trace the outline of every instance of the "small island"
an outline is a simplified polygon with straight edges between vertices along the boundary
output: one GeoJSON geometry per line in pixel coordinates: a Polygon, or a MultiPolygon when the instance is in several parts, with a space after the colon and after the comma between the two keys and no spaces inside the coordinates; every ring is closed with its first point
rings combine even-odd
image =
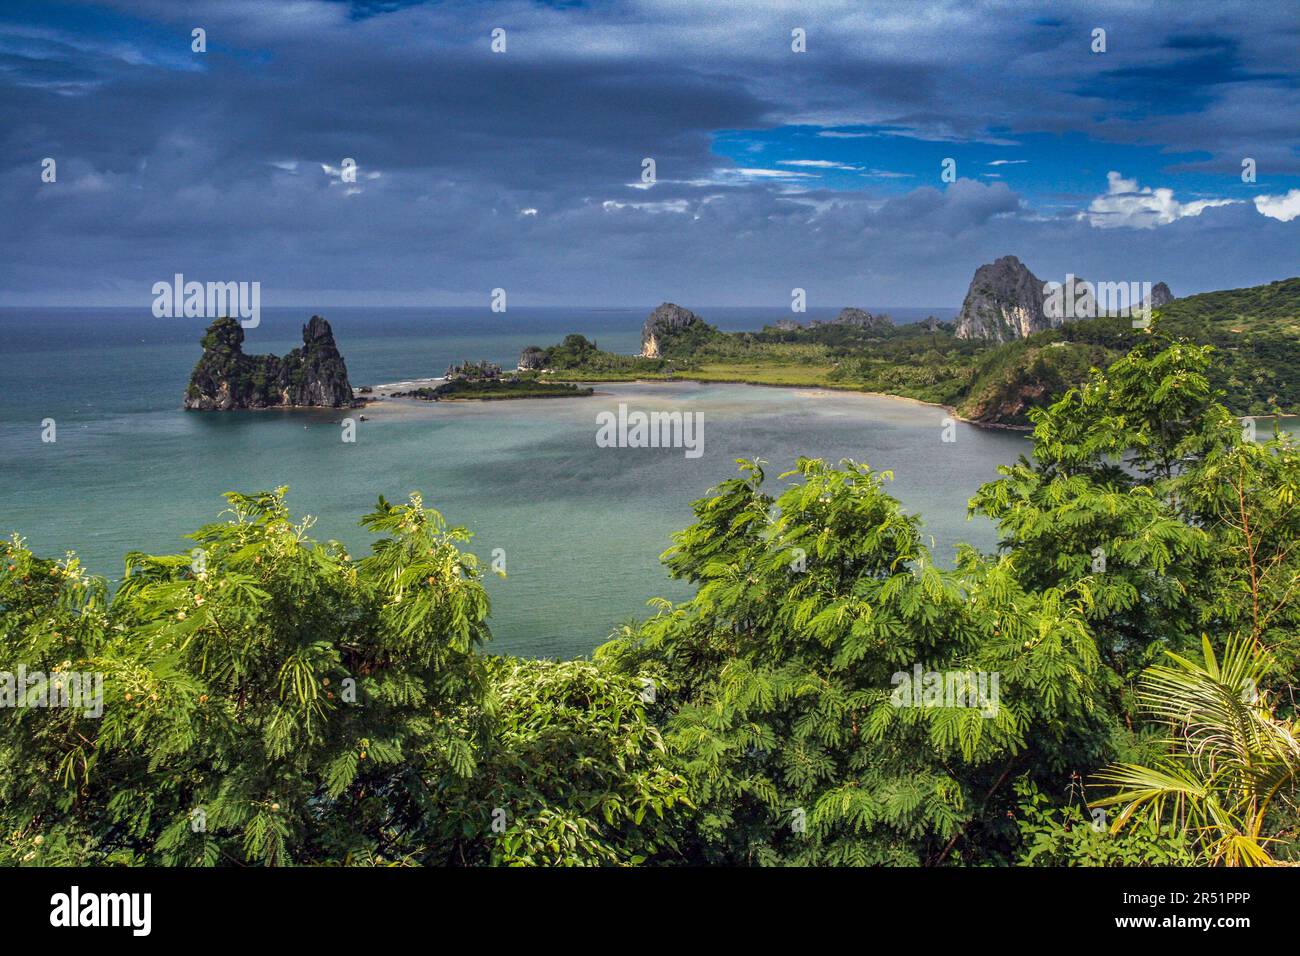
{"type": "Polygon", "coordinates": [[[219,318],[210,325],[201,341],[204,351],[191,374],[183,405],[188,410],[219,411],[276,408],[360,408],[385,398],[403,398],[430,401],[451,401],[583,397],[594,395],[594,389],[568,383],[540,380],[537,371],[522,369],[504,375],[499,364],[466,361],[449,367],[442,381],[401,391],[379,391],[368,385],[354,390],[349,382],[346,364],[336,345],[329,322],[314,315],[303,328],[303,346],[282,357],[274,355],[248,355],[243,352],[244,330],[235,318],[219,318]]]}
{"type": "Polygon", "coordinates": [[[184,397],[184,408],[199,411],[308,407],[353,407],[362,404],[355,399],[344,360],[337,347],[329,323],[317,314],[302,329],[303,345],[282,357],[274,355],[248,355],[243,352],[244,330],[237,320],[226,317],[217,319],[210,325],[201,341],[204,351],[193,370],[184,397]]]}
{"type": "Polygon", "coordinates": [[[586,397],[594,394],[594,389],[569,383],[538,380],[535,373],[529,372],[503,374],[501,367],[491,362],[467,362],[449,367],[442,383],[436,386],[424,386],[405,391],[391,393],[391,398],[410,398],[428,401],[494,400],[569,397],[586,397]]]}

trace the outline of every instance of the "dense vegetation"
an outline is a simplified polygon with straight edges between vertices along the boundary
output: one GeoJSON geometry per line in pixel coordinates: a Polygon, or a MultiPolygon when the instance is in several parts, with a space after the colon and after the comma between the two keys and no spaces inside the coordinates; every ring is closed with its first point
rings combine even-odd
{"type": "Polygon", "coordinates": [[[611,377],[620,379],[640,375],[653,375],[663,373],[670,363],[661,359],[648,359],[600,350],[596,343],[579,334],[568,334],[560,344],[540,350],[539,367],[554,370],[574,370],[581,369],[585,378],[596,380],[611,377]]]}
{"type": "MultiPolygon", "coordinates": [[[[1300,414],[1300,379],[1294,372],[1300,365],[1300,277],[1256,287],[1200,294],[1168,303],[1158,313],[1155,321],[1161,333],[1216,347],[1215,360],[1206,371],[1211,385],[1224,392],[1226,405],[1237,415],[1300,414]]],[[[1130,318],[1103,318],[1073,322],[994,349],[981,357],[969,385],[953,403],[962,414],[975,420],[1022,421],[1029,406],[1045,403],[1073,385],[1083,382],[1092,368],[1104,368],[1129,350],[1142,333],[1133,329],[1130,318]]]]}
{"type": "Polygon", "coordinates": [[[931,560],[919,520],[887,493],[889,475],[859,463],[803,459],[777,481],[755,460],[695,504],[695,520],[664,558],[673,574],[696,584],[695,595],[615,634],[589,661],[525,661],[487,654],[489,606],[466,530],[449,527],[417,497],[397,506],[382,499],[362,523],[377,536],[366,557],[309,537],[310,522],[292,519],[282,490],[231,496],[227,518],[196,531],[188,554],[127,556],[125,579],[113,594],[74,559],[38,559],[14,536],[0,560],[0,672],[103,673],[103,714],[19,705],[0,725],[0,863],[57,864],[1057,864],[1100,865],[1272,863],[1297,859],[1297,742],[1294,703],[1300,647],[1300,451],[1286,434],[1250,434],[1219,401],[1210,383],[1211,349],[1149,336],[1129,354],[1032,416],[1034,452],[982,487],[969,506],[1000,526],[997,554],[964,549],[950,571],[931,560]]]}
{"type": "MultiPolygon", "coordinates": [[[[1133,329],[1131,318],[1106,317],[1076,321],[1005,345],[956,338],[952,323],[931,323],[865,327],[827,322],[800,328],[767,327],[760,332],[723,334],[706,326],[695,336],[679,335],[666,342],[662,359],[645,359],[602,352],[581,336],[569,336],[563,345],[546,350],[547,367],[560,376],[600,379],[677,375],[700,379],[836,387],[887,393],[952,406],[965,418],[982,423],[1026,426],[1032,408],[1045,407],[1071,387],[1084,383],[1093,369],[1107,367],[1143,339],[1145,331],[1133,329]]],[[[1211,385],[1224,392],[1226,405],[1237,415],[1300,414],[1300,277],[1253,288],[1207,293],[1173,301],[1160,310],[1155,321],[1162,334],[1217,347],[1216,360],[1207,371],[1211,385]]]]}
{"type": "Polygon", "coordinates": [[[396,398],[415,398],[427,401],[460,400],[472,399],[481,400],[591,396],[595,392],[589,387],[580,387],[570,383],[539,381],[535,378],[522,376],[516,379],[453,379],[434,387],[422,387],[409,391],[393,393],[396,398]]]}

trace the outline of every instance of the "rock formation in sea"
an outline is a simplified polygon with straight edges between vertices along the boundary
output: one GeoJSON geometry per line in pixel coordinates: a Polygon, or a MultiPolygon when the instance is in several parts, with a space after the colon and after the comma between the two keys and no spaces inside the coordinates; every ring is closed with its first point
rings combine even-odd
{"type": "Polygon", "coordinates": [[[783,318],[778,320],[774,323],[773,328],[778,331],[794,331],[801,328],[800,323],[792,319],[787,318],[783,318]]]}
{"type": "Polygon", "coordinates": [[[337,347],[329,323],[320,316],[314,316],[303,328],[303,344],[282,358],[274,355],[245,355],[242,350],[244,330],[236,319],[219,318],[209,326],[201,342],[205,351],[192,371],[183,407],[194,410],[219,410],[303,406],[349,407],[355,404],[344,360],[337,347]]]}
{"type": "Polygon", "coordinates": [[[696,314],[675,304],[665,302],[652,311],[643,326],[641,337],[641,357],[658,358],[665,354],[667,341],[685,331],[696,328],[712,330],[696,314]]]}

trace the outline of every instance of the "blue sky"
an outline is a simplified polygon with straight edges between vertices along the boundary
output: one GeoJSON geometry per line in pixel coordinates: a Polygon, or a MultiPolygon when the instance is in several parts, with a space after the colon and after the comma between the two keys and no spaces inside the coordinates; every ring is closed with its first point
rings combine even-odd
{"type": "MultiPolygon", "coordinates": [[[[1022,196],[1029,207],[1046,214],[1077,209],[1105,188],[1108,171],[1118,170],[1142,183],[1177,181],[1179,195],[1188,199],[1233,198],[1246,201],[1261,191],[1259,184],[1242,182],[1240,171],[1212,172],[1198,168],[1214,157],[1207,151],[1171,152],[1157,145],[1103,142],[1089,138],[1085,132],[1013,134],[1005,130],[991,130],[989,140],[959,142],[926,140],[886,127],[831,128],[795,126],[763,130],[719,130],[712,149],[741,168],[759,169],[793,188],[821,187],[846,191],[870,189],[881,194],[903,194],[922,184],[934,182],[945,159],[954,159],[958,177],[1002,182],[1022,196]]],[[[1300,175],[1276,173],[1268,177],[1270,187],[1284,192],[1300,186],[1300,175]]]]}
{"type": "Polygon", "coordinates": [[[1045,280],[1073,273],[1097,280],[1167,282],[1179,295],[1300,275],[1300,5],[1286,1],[996,3],[992,0],[828,0],[824,2],[641,0],[575,3],[292,0],[15,2],[0,6],[0,304],[149,305],[151,283],[180,272],[200,280],[261,281],[265,305],[481,304],[500,286],[520,305],[781,305],[798,286],[815,306],[956,306],[980,263],[1015,253],[1045,280]],[[57,161],[57,181],[41,182],[43,160],[57,161]],[[191,50],[193,28],[206,30],[207,51],[191,50]],[[644,159],[655,160],[656,182],[641,181],[644,159]],[[356,182],[341,174],[343,158],[356,159],[356,182]],[[1241,178],[1245,158],[1258,168],[1253,183],[1241,178]],[[505,30],[504,53],[490,46],[495,29],[505,30]],[[955,160],[955,182],[941,176],[944,159],[955,160]]]}

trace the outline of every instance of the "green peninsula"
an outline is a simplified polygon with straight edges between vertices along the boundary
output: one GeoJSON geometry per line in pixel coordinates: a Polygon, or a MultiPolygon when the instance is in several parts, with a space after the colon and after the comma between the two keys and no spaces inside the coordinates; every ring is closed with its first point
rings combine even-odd
{"type": "Polygon", "coordinates": [[[889,317],[846,308],[836,319],[804,325],[784,317],[756,331],[723,332],[688,310],[667,302],[652,312],[643,329],[641,354],[633,356],[602,351],[582,335],[573,334],[549,348],[530,347],[521,354],[520,369],[536,373],[541,381],[606,381],[679,378],[770,385],[834,388],[890,394],[948,406],[967,420],[986,425],[1027,427],[1030,412],[1085,381],[1092,369],[1104,369],[1152,334],[1215,347],[1215,359],[1206,373],[1213,387],[1223,392],[1226,406],[1236,415],[1300,414],[1300,277],[1249,288],[1211,292],[1175,299],[1158,283],[1150,328],[1136,328],[1130,315],[1110,315],[1049,323],[1009,342],[986,336],[971,318],[993,309],[1020,316],[1042,305],[1015,302],[1011,291],[1039,281],[1012,256],[979,270],[957,320],[895,325],[889,317]],[[991,287],[984,271],[995,266],[1024,273],[1015,277],[1016,286],[991,287]]]}

